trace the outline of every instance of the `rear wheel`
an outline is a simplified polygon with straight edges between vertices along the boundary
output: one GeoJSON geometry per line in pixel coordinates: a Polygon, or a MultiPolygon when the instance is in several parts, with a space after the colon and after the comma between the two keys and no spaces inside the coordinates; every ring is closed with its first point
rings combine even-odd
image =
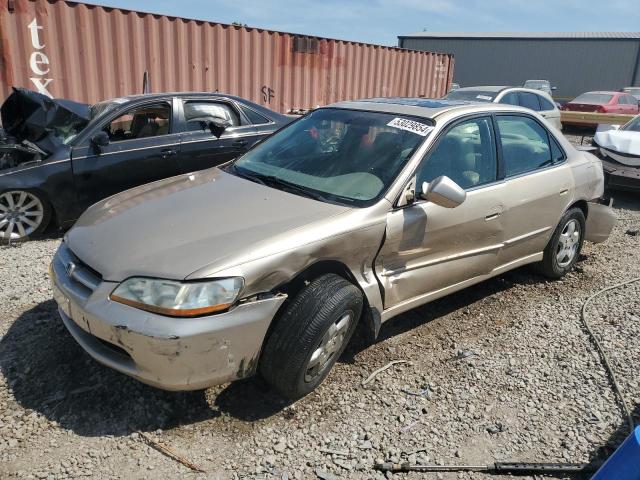
{"type": "Polygon", "coordinates": [[[23,190],[13,190],[4,192],[0,194],[0,241],[5,242],[23,241],[38,235],[46,228],[49,222],[51,214],[51,210],[48,203],[38,195],[32,192],[23,190]]]}
{"type": "Polygon", "coordinates": [[[584,213],[579,208],[574,208],[567,211],[563,216],[559,224],[545,249],[543,260],[538,266],[542,274],[551,279],[559,279],[571,270],[577,261],[582,247],[585,229],[585,220],[584,213]]]}
{"type": "Polygon", "coordinates": [[[362,293],[357,287],[338,275],[328,274],[318,278],[305,287],[285,309],[274,328],[266,344],[260,363],[260,373],[282,395],[291,399],[300,398],[314,390],[325,378],[345,348],[353,334],[362,310],[363,302],[362,293]]]}

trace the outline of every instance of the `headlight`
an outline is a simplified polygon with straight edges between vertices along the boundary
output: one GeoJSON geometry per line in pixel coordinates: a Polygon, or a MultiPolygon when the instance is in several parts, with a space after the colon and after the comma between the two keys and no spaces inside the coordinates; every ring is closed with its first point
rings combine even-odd
{"type": "Polygon", "coordinates": [[[110,295],[111,300],[140,309],[164,315],[179,317],[193,317],[212,313],[227,309],[236,300],[243,285],[243,279],[239,277],[214,280],[210,281],[184,282],[169,280],[136,277],[123,281],[110,295]]]}

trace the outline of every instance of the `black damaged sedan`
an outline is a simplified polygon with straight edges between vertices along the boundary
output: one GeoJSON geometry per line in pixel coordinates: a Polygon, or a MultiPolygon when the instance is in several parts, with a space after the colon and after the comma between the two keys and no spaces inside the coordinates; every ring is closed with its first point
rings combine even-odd
{"type": "Polygon", "coordinates": [[[237,157],[258,141],[289,122],[290,118],[238,97],[213,93],[176,93],[136,95],[103,102],[91,106],[61,99],[53,99],[29,90],[15,88],[0,109],[2,128],[0,132],[0,241],[21,241],[37,235],[53,222],[61,229],[70,226],[88,206],[115,193],[163,178],[216,166],[237,157]]]}

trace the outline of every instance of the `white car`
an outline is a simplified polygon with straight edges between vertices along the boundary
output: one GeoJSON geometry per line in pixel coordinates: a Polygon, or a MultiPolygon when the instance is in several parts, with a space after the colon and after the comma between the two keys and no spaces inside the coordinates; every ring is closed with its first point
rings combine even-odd
{"type": "Polygon", "coordinates": [[[464,87],[451,92],[444,97],[449,100],[455,100],[477,102],[489,102],[519,106],[524,107],[539,113],[542,116],[553,126],[559,130],[562,130],[562,125],[560,117],[560,111],[550,95],[542,91],[528,88],[503,86],[479,86],[475,87],[464,87]]]}
{"type": "Polygon", "coordinates": [[[606,185],[611,188],[640,191],[640,115],[636,115],[633,119],[623,126],[613,125],[599,125],[592,144],[597,148],[597,154],[601,159],[605,175],[606,185]]]}

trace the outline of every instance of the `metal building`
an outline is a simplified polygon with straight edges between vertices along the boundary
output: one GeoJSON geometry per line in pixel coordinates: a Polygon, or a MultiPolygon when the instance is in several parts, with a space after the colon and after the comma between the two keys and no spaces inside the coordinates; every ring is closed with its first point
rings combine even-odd
{"type": "Polygon", "coordinates": [[[239,95],[281,112],[297,109],[307,109],[341,100],[378,96],[439,96],[446,92],[451,82],[453,63],[452,55],[406,50],[392,47],[316,37],[181,18],[60,0],[0,0],[0,101],[10,93],[12,86],[28,87],[53,96],[93,103],[100,100],[142,92],[144,72],[148,72],[152,91],[217,91],[239,95]]]}
{"type": "Polygon", "coordinates": [[[617,90],[629,86],[640,86],[640,32],[507,33],[452,33],[421,32],[398,37],[400,47],[411,49],[448,52],[455,54],[456,68],[453,81],[463,86],[486,85],[521,85],[526,79],[547,79],[558,89],[553,95],[560,100],[573,98],[583,92],[593,90],[617,90]]]}

